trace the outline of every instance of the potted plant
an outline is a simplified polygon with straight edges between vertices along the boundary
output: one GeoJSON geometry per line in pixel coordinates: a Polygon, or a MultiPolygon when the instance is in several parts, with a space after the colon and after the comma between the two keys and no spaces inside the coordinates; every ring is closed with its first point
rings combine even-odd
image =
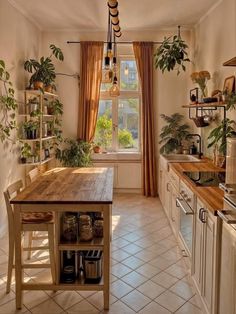
{"type": "Polygon", "coordinates": [[[63,149],[57,148],[56,153],[56,158],[61,162],[63,166],[68,167],[86,167],[90,165],[91,165],[91,156],[92,144],[89,143],[85,141],[79,140],[69,139],[65,139],[64,142],[65,146],[63,149]]]}
{"type": "Polygon", "coordinates": [[[38,121],[30,120],[23,123],[23,128],[27,139],[36,139],[37,137],[37,130],[39,126],[39,122],[38,121]]]}
{"type": "Polygon", "coordinates": [[[57,99],[52,100],[54,101],[49,102],[48,107],[48,114],[51,115],[62,115],[63,113],[63,104],[57,99]]]}
{"type": "Polygon", "coordinates": [[[29,162],[28,163],[32,162],[32,154],[31,147],[28,143],[24,143],[21,147],[21,163],[25,164],[25,163],[29,162]]]}
{"type": "Polygon", "coordinates": [[[175,69],[177,70],[177,75],[179,74],[181,69],[184,71],[186,70],[185,62],[190,62],[190,59],[188,58],[188,54],[187,52],[188,46],[182,38],[181,39],[180,32],[180,27],[178,27],[178,35],[175,35],[167,38],[165,37],[162,43],[157,49],[154,55],[155,69],[159,68],[164,74],[165,70],[169,72],[175,69]]]}
{"type": "Polygon", "coordinates": [[[161,118],[166,122],[166,125],[162,127],[160,135],[161,141],[160,139],[159,144],[163,144],[160,149],[160,152],[168,154],[173,152],[178,153],[180,153],[182,145],[182,141],[187,139],[187,138],[189,134],[189,130],[190,128],[188,124],[183,124],[182,122],[184,118],[184,116],[178,113],[175,113],[170,116],[164,115],[166,114],[161,114],[161,118]]]}
{"type": "Polygon", "coordinates": [[[53,56],[57,59],[61,61],[65,60],[64,59],[64,56],[60,48],[56,47],[53,43],[52,45],[51,43],[50,48],[52,51],[51,55],[48,57],[41,57],[39,61],[32,59],[27,60],[24,64],[24,69],[30,73],[33,73],[30,79],[29,89],[30,87],[31,89],[33,84],[34,88],[35,89],[39,89],[43,90],[44,86],[48,92],[48,86],[52,85],[56,86],[54,84],[56,76],[55,69],[55,67],[52,61],[53,56]]]}
{"type": "Polygon", "coordinates": [[[95,144],[94,142],[93,149],[94,153],[101,153],[102,152],[101,143],[102,142],[96,142],[95,144]]]}
{"type": "Polygon", "coordinates": [[[193,72],[191,75],[191,80],[192,78],[193,83],[197,83],[198,84],[201,91],[201,97],[202,99],[207,97],[208,96],[207,87],[207,81],[211,79],[211,76],[209,72],[204,70],[204,71],[197,72],[193,72]]]}
{"type": "Polygon", "coordinates": [[[227,118],[227,119],[221,121],[220,125],[213,129],[210,133],[208,137],[208,139],[210,142],[207,147],[209,148],[214,146],[215,160],[216,165],[220,167],[225,167],[226,156],[227,142],[228,141],[226,141],[228,137],[232,137],[236,135],[234,128],[236,125],[235,121],[227,118]]]}

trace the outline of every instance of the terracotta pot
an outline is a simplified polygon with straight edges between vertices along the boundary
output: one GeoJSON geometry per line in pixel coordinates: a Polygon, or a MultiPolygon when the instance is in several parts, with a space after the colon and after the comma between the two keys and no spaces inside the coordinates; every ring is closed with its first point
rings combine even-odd
{"type": "Polygon", "coordinates": [[[53,93],[53,89],[52,85],[49,85],[44,87],[45,92],[52,93],[53,93]]]}
{"type": "Polygon", "coordinates": [[[94,153],[101,153],[101,147],[99,146],[94,146],[93,149],[94,153]]]}
{"type": "Polygon", "coordinates": [[[40,81],[35,81],[33,84],[35,90],[42,89],[44,88],[44,83],[40,81]]]}

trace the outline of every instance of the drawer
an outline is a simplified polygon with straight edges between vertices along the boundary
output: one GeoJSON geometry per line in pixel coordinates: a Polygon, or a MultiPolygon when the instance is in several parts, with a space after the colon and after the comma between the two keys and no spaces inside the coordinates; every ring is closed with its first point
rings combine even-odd
{"type": "Polygon", "coordinates": [[[177,191],[178,192],[179,192],[179,188],[180,180],[177,174],[176,174],[171,168],[169,172],[169,177],[172,184],[175,188],[177,191]]]}

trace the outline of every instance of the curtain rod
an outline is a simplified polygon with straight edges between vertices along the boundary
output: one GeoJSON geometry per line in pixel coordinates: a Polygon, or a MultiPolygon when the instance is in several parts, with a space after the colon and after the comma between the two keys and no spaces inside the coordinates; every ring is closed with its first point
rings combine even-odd
{"type": "MultiPolygon", "coordinates": [[[[133,44],[133,42],[131,41],[123,41],[121,42],[116,42],[117,45],[122,44],[133,44]]],[[[67,41],[67,44],[79,44],[82,42],[78,41],[67,41]]],[[[160,41],[157,41],[153,42],[153,44],[161,44],[164,42],[160,41]]],[[[104,41],[105,44],[109,42],[105,41],[104,41]]],[[[115,43],[113,42],[112,42],[113,44],[115,43]]]]}

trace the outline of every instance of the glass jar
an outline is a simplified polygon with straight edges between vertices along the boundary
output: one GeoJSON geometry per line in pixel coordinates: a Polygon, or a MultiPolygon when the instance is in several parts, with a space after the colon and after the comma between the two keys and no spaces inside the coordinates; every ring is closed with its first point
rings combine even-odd
{"type": "Polygon", "coordinates": [[[65,240],[69,242],[75,242],[77,241],[78,229],[77,217],[74,215],[69,214],[71,215],[66,214],[64,217],[63,222],[63,236],[64,240],[65,240]]]}
{"type": "Polygon", "coordinates": [[[95,220],[94,225],[94,236],[97,237],[103,237],[103,220],[99,219],[101,220],[95,220]]]}
{"type": "Polygon", "coordinates": [[[79,227],[80,235],[80,240],[83,241],[88,241],[92,240],[93,236],[93,234],[91,218],[89,215],[80,215],[79,227]]]}

